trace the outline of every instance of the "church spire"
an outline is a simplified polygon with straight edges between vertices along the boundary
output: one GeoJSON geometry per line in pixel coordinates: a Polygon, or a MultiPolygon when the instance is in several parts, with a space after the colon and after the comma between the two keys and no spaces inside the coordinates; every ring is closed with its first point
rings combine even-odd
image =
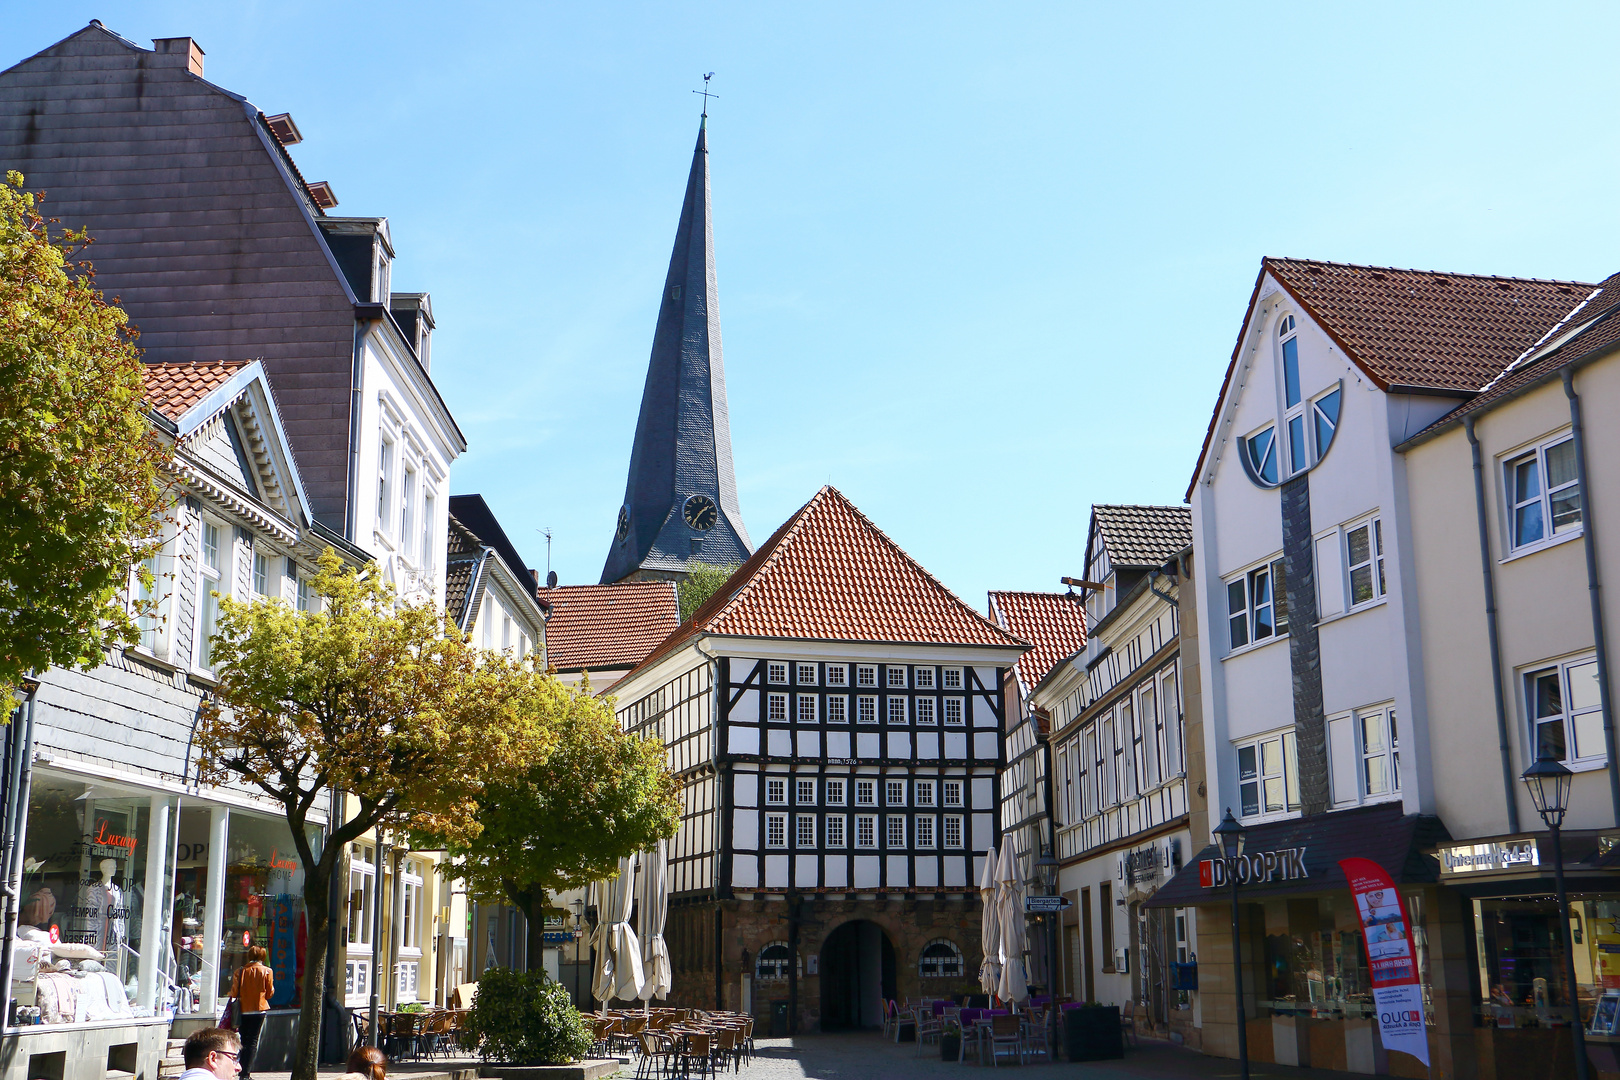
{"type": "Polygon", "coordinates": [[[705,115],[700,127],[660,306],[623,500],[601,581],[608,583],[631,577],[675,577],[682,573],[689,558],[716,564],[746,561],[753,549],[740,515],[731,451],[713,247],[705,115]]]}

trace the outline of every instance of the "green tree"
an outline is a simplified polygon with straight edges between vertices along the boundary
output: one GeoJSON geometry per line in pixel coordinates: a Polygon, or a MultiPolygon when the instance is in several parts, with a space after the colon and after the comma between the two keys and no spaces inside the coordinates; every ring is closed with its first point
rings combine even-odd
{"type": "Polygon", "coordinates": [[[279,600],[244,603],[224,598],[214,652],[219,679],[217,699],[206,704],[197,739],[204,782],[238,780],[281,803],[303,870],[308,944],[293,1073],[295,1080],[314,1080],[327,947],[329,885],[348,844],[373,828],[421,827],[466,843],[480,829],[475,810],[487,784],[502,771],[546,756],[551,742],[539,707],[555,680],[528,670],[516,660],[475,650],[432,604],[402,604],[374,567],[353,571],[328,548],[313,583],[321,610],[299,611],[279,600]],[[312,841],[308,817],[334,789],[347,796],[356,816],[336,823],[323,847],[312,841]]]}
{"type": "Polygon", "coordinates": [[[742,564],[735,562],[719,565],[692,560],[686,564],[687,577],[678,584],[678,600],[681,623],[689,621],[694,613],[717,592],[740,568],[742,564]]]}
{"type": "Polygon", "coordinates": [[[138,630],[123,600],[132,569],[157,550],[167,487],[162,471],[169,451],[149,422],[143,404],[143,368],[125,312],[94,288],[92,267],[80,257],[90,241],[83,231],[52,231],[20,174],[11,170],[0,184],[0,716],[9,715],[9,695],[24,674],[54,665],[84,669],[102,662],[107,648],[138,641],[138,630]]]}
{"type": "Polygon", "coordinates": [[[542,956],[546,895],[614,875],[619,860],[674,834],[680,822],[679,784],[667,767],[663,743],[626,733],[620,728],[608,702],[590,695],[588,684],[581,690],[570,689],[555,680],[545,689],[547,727],[555,740],[547,757],[488,781],[480,799],[477,834],[461,839],[425,831],[417,839],[418,846],[446,848],[473,895],[506,900],[528,915],[528,956],[542,956]]]}

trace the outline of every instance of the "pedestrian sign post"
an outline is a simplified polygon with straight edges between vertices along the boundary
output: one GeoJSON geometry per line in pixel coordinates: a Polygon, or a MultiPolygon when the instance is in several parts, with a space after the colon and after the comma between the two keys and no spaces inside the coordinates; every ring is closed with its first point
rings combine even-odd
{"type": "Polygon", "coordinates": [[[1071,905],[1070,899],[1060,896],[1026,896],[1025,901],[1025,911],[1029,914],[1043,914],[1059,912],[1068,909],[1071,905]]]}

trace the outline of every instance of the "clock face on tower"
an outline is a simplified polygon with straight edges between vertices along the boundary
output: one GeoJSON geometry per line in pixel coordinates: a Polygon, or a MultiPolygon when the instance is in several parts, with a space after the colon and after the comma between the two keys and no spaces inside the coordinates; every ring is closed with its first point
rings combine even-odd
{"type": "Polygon", "coordinates": [[[622,540],[626,538],[629,530],[630,521],[627,507],[621,506],[617,519],[616,532],[617,539],[622,540]]]}
{"type": "Polygon", "coordinates": [[[699,531],[706,531],[714,527],[717,522],[718,511],[714,502],[705,495],[693,495],[686,500],[683,510],[683,519],[692,528],[699,531]]]}

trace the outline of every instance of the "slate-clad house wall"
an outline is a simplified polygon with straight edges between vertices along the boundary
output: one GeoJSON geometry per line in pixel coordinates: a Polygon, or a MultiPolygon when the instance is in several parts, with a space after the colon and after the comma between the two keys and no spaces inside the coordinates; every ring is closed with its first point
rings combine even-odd
{"type": "Polygon", "coordinates": [[[46,192],[45,212],[91,234],[99,287],[120,300],[141,332],[140,344],[149,363],[261,359],[275,387],[285,430],[298,459],[315,521],[377,553],[394,580],[442,599],[442,568],[433,566],[444,532],[449,464],[466,446],[426,371],[426,330],[432,322],[423,294],[402,294],[398,320],[389,276],[393,252],[385,218],[330,218],[257,106],[203,78],[203,50],[189,38],[160,39],[150,52],[95,23],[0,73],[0,169],[22,172],[29,188],[46,192]],[[383,430],[399,443],[386,510],[416,498],[413,513],[434,512],[433,538],[421,543],[377,522],[383,430]],[[418,491],[397,489],[409,457],[418,491]],[[364,249],[340,265],[333,247],[364,249]]]}
{"type": "Polygon", "coordinates": [[[972,989],[979,965],[977,885],[985,853],[995,846],[1006,684],[1023,643],[960,603],[834,490],[826,488],[790,519],[715,596],[613,688],[625,729],[662,738],[682,787],[683,822],[670,847],[672,1002],[697,1007],[741,1007],[745,976],[756,1012],[787,994],[786,971],[797,963],[800,1030],[868,1022],[875,1015],[878,968],[856,973],[846,965],[857,936],[871,955],[886,954],[885,996],[972,989]],[[829,978],[845,980],[863,1003],[852,1007],[829,978]],[[797,934],[796,962],[788,947],[797,934]]]}

